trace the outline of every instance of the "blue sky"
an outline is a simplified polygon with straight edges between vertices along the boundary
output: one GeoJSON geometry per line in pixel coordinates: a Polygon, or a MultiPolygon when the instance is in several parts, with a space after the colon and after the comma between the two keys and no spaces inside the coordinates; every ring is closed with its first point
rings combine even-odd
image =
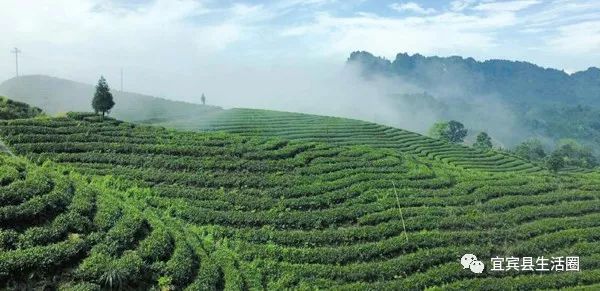
{"type": "Polygon", "coordinates": [[[252,1],[182,0],[56,0],[51,3],[32,0],[3,0],[0,4],[0,51],[5,51],[0,56],[0,79],[6,79],[14,74],[12,47],[17,46],[22,50],[22,72],[48,74],[90,82],[101,72],[113,77],[121,66],[136,74],[138,82],[156,82],[168,74],[191,79],[198,69],[219,67],[231,73],[241,66],[300,66],[316,63],[342,64],[352,51],[363,49],[392,60],[398,52],[419,53],[426,55],[458,55],[483,60],[495,58],[526,61],[571,72],[600,65],[600,0],[546,0],[497,1],[489,0],[426,1],[305,0],[252,1]]]}

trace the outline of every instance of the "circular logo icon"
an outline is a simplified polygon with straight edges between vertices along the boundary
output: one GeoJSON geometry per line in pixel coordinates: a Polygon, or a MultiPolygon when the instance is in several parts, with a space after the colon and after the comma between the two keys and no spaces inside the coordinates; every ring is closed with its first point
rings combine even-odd
{"type": "Polygon", "coordinates": [[[466,254],[462,256],[461,260],[461,264],[463,267],[463,269],[469,269],[474,273],[478,274],[482,273],[485,267],[483,262],[478,260],[476,256],[473,254],[466,254]]]}

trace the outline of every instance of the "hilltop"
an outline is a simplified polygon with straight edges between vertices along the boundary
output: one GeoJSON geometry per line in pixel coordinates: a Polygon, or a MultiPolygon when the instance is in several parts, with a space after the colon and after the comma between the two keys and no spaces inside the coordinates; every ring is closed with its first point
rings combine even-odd
{"type": "Polygon", "coordinates": [[[479,153],[465,147],[449,145],[402,130],[348,119],[281,112],[236,109],[221,112],[218,118],[204,123],[211,131],[189,132],[134,124],[86,113],[70,113],[63,116],[0,121],[0,136],[19,157],[0,157],[0,287],[19,289],[40,287],[82,290],[109,288],[228,290],[334,289],[338,290],[483,289],[492,286],[507,289],[597,287],[600,283],[599,223],[600,219],[600,177],[598,173],[552,174],[502,155],[479,153]],[[580,256],[580,272],[490,272],[493,256],[575,256],[580,256]],[[488,266],[481,275],[462,268],[459,258],[466,253],[474,253],[488,266]]]}
{"type": "MultiPolygon", "coordinates": [[[[10,98],[39,107],[49,114],[64,113],[71,111],[91,111],[91,100],[96,89],[93,85],[42,75],[30,75],[10,79],[0,84],[0,95],[10,96],[10,98]]],[[[111,115],[122,120],[137,121],[150,119],[163,121],[181,117],[202,114],[220,110],[219,107],[202,105],[171,100],[135,93],[117,91],[113,87],[112,91],[115,101],[118,105],[111,111],[111,115]]]]}

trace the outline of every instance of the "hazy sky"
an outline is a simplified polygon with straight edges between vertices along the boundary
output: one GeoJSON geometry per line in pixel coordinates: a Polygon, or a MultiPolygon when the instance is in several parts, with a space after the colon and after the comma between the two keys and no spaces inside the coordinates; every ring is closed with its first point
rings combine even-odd
{"type": "Polygon", "coordinates": [[[114,87],[118,87],[119,68],[124,67],[126,89],[187,100],[194,91],[211,91],[210,83],[234,85],[236,80],[252,74],[268,76],[268,72],[277,72],[291,66],[296,70],[343,63],[351,51],[364,50],[392,59],[397,52],[419,53],[426,55],[454,55],[471,56],[479,60],[494,58],[530,61],[546,67],[555,67],[570,72],[600,65],[600,0],[565,1],[561,0],[485,1],[468,0],[450,1],[386,1],[284,0],[280,1],[126,0],[55,0],[51,1],[1,0],[0,5],[0,53],[0,80],[14,76],[14,55],[9,52],[15,45],[21,49],[21,73],[26,74],[46,74],[91,83],[95,82],[100,74],[104,74],[114,87]]]}

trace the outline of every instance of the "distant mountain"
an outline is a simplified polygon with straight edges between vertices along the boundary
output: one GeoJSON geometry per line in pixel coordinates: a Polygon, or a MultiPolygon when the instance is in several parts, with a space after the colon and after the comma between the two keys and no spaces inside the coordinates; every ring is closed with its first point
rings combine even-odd
{"type": "Polygon", "coordinates": [[[445,57],[399,54],[391,61],[364,51],[351,53],[347,63],[360,65],[362,75],[367,79],[379,76],[401,77],[402,81],[416,86],[426,92],[424,100],[429,104],[440,103],[444,106],[435,105],[433,111],[438,118],[459,120],[471,129],[472,133],[482,130],[489,131],[501,144],[511,147],[527,138],[539,138],[550,148],[558,141],[567,138],[574,139],[600,152],[600,69],[592,67],[586,70],[570,74],[560,70],[545,68],[526,62],[499,60],[476,61],[472,58],[464,58],[459,56],[445,57]]]}
{"type": "MultiPolygon", "coordinates": [[[[53,114],[71,111],[91,111],[91,101],[96,87],[92,85],[43,75],[31,75],[10,79],[0,84],[0,94],[15,100],[27,103],[43,109],[46,113],[53,114]]],[[[117,91],[113,89],[112,91],[116,105],[111,112],[112,117],[129,121],[140,121],[155,120],[164,121],[192,116],[220,110],[219,107],[170,100],[134,93],[117,91]]]]}
{"type": "Polygon", "coordinates": [[[359,51],[352,53],[348,59],[348,63],[358,63],[363,65],[363,74],[369,75],[374,73],[399,76],[409,82],[427,89],[429,93],[439,97],[463,98],[478,95],[493,95],[512,103],[535,104],[539,102],[553,102],[569,104],[578,103],[589,105],[600,106],[600,69],[593,67],[586,70],[570,74],[560,70],[545,68],[527,62],[500,60],[477,61],[472,58],[464,58],[459,56],[443,57],[432,56],[426,57],[419,54],[409,55],[405,53],[397,54],[396,58],[392,61],[375,56],[368,52],[359,51]]]}

